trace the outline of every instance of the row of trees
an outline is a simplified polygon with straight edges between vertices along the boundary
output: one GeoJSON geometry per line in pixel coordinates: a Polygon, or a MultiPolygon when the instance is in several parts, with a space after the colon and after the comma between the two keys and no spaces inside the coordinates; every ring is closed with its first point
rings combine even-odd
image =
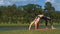
{"type": "Polygon", "coordinates": [[[0,6],[0,23],[28,23],[34,19],[36,15],[42,13],[55,19],[55,22],[59,22],[60,16],[59,17],[60,12],[59,11],[55,11],[55,9],[50,2],[47,2],[44,7],[44,8],[43,10],[42,6],[35,4],[29,4],[22,6],[18,6],[18,7],[14,4],[11,6],[0,6]]]}

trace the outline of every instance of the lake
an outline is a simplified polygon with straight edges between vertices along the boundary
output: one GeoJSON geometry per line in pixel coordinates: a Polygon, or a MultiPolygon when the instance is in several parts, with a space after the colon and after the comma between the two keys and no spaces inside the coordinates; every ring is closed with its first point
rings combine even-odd
{"type": "MultiPolygon", "coordinates": [[[[28,30],[28,26],[0,26],[0,30],[28,30]]],[[[53,27],[57,28],[60,28],[60,25],[56,25],[53,27]]],[[[44,28],[46,27],[42,25],[39,27],[44,28]]],[[[35,26],[32,26],[32,30],[34,27],[35,26]]],[[[50,26],[49,25],[49,27],[50,27],[50,26]]]]}

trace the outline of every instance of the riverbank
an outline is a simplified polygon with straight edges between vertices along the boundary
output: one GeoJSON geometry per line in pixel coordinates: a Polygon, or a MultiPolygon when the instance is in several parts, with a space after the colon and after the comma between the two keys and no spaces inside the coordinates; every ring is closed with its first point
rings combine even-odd
{"type": "MultiPolygon", "coordinates": [[[[18,23],[20,24],[0,24],[0,26],[29,26],[29,24],[24,24],[18,23]]],[[[54,23],[54,25],[60,25],[60,23],[54,23]]],[[[38,24],[41,25],[46,25],[44,24],[38,24]]],[[[49,23],[48,25],[50,25],[49,23]]]]}
{"type": "Polygon", "coordinates": [[[54,30],[10,30],[4,31],[0,31],[0,34],[60,34],[60,29],[56,29],[54,30]]]}

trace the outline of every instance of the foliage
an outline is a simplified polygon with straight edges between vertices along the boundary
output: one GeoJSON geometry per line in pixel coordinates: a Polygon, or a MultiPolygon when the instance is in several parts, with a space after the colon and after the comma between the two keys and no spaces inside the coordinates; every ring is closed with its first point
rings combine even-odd
{"type": "Polygon", "coordinates": [[[18,7],[14,4],[10,6],[0,6],[0,23],[10,23],[8,24],[17,23],[15,24],[20,23],[30,23],[38,14],[42,13],[55,19],[55,22],[59,22],[60,18],[59,13],[60,15],[60,12],[55,10],[55,9],[50,2],[48,2],[45,4],[45,8],[43,10],[42,6],[35,4],[29,4],[22,6],[18,6],[18,7]]]}

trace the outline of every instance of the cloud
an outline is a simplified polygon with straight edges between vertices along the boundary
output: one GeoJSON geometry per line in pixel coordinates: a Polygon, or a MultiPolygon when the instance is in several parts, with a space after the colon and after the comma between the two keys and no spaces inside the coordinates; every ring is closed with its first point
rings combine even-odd
{"type": "Polygon", "coordinates": [[[48,2],[55,3],[55,0],[47,0],[44,2],[48,2]]]}
{"type": "Polygon", "coordinates": [[[7,0],[0,0],[0,6],[4,6],[11,5],[11,4],[12,3],[7,0]]]}
{"type": "Polygon", "coordinates": [[[0,6],[4,5],[3,6],[11,5],[17,3],[26,2],[30,1],[34,1],[34,2],[38,0],[0,0],[0,6]]]}
{"type": "Polygon", "coordinates": [[[17,2],[20,1],[38,1],[36,0],[10,0],[13,1],[17,2]]]}
{"type": "Polygon", "coordinates": [[[57,6],[60,2],[60,0],[47,0],[44,2],[51,2],[53,4],[57,4],[57,6]]]}
{"type": "Polygon", "coordinates": [[[44,2],[51,2],[54,7],[58,10],[60,10],[60,0],[47,0],[44,2]]]}
{"type": "Polygon", "coordinates": [[[4,4],[3,0],[0,0],[0,4],[4,4]]]}
{"type": "MultiPolygon", "coordinates": [[[[0,6],[5,6],[12,5],[17,3],[18,5],[22,5],[28,3],[26,2],[30,3],[28,2],[32,3],[33,2],[34,3],[39,2],[41,5],[41,2],[39,1],[43,1],[45,0],[41,0],[0,0],[0,6]]],[[[46,2],[51,2],[55,8],[59,8],[60,10],[60,0],[46,0],[44,1],[46,2]]]]}

